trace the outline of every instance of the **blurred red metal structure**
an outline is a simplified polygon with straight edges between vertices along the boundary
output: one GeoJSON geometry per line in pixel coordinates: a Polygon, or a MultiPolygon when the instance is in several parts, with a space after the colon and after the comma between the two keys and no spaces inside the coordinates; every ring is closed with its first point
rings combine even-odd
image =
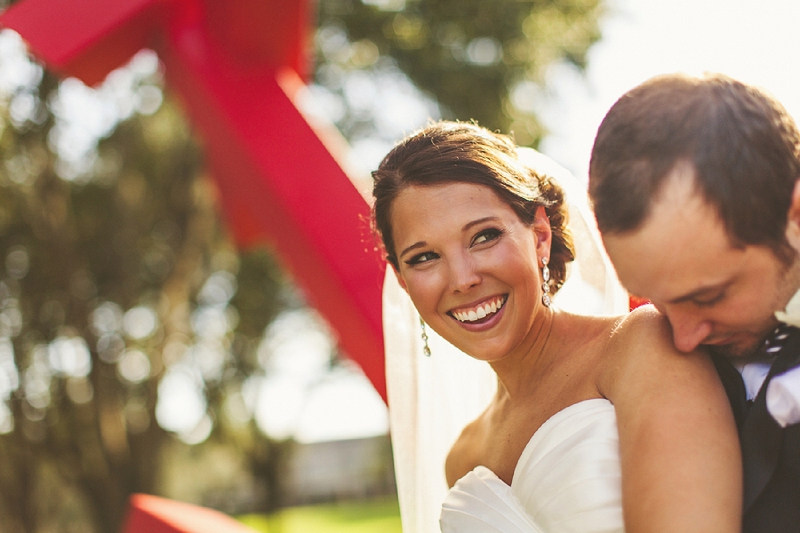
{"type": "Polygon", "coordinates": [[[646,305],[650,303],[648,299],[641,298],[634,296],[629,296],[629,309],[632,310],[643,305],[646,305]]]}
{"type": "Polygon", "coordinates": [[[143,494],[135,494],[130,499],[127,519],[121,533],[255,533],[255,531],[225,514],[206,508],[143,494]]]}
{"type": "Polygon", "coordinates": [[[155,50],[164,64],[168,84],[177,91],[204,140],[209,164],[219,189],[228,221],[240,246],[270,242],[314,306],[332,326],[344,351],[360,365],[382,397],[386,399],[381,322],[381,293],[384,265],[374,249],[368,227],[369,206],[334,156],[341,139],[309,124],[295,104],[308,73],[312,15],[309,0],[55,0],[20,0],[0,15],[0,25],[16,31],[26,40],[33,54],[58,74],[77,77],[90,86],[101,82],[112,69],[121,66],[144,46],[155,50]]]}

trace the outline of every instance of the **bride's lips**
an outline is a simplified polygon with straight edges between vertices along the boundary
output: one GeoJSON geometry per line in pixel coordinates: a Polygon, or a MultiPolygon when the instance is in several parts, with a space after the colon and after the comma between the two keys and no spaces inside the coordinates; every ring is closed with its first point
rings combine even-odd
{"type": "Polygon", "coordinates": [[[482,326],[493,321],[498,317],[500,312],[504,307],[508,298],[508,294],[501,294],[485,299],[478,303],[468,306],[451,309],[447,313],[449,316],[464,326],[482,326]]]}

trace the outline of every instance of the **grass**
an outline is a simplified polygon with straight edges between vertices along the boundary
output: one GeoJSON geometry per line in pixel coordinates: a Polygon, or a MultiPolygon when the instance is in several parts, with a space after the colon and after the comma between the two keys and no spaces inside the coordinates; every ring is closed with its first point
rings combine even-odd
{"type": "Polygon", "coordinates": [[[381,500],[341,503],[337,504],[289,508],[272,515],[247,515],[238,518],[241,522],[262,533],[402,533],[398,504],[396,499],[381,500]]]}

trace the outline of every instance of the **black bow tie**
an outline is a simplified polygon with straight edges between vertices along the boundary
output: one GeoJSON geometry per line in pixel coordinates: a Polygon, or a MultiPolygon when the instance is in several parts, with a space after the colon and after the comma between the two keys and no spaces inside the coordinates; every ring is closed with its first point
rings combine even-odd
{"type": "Polygon", "coordinates": [[[770,371],[765,381],[766,382],[776,375],[781,374],[800,364],[800,350],[798,350],[798,343],[800,343],[800,329],[792,326],[782,325],[775,329],[773,333],[765,342],[763,348],[763,353],[768,356],[774,355],[775,359],[771,366],[770,371]]]}

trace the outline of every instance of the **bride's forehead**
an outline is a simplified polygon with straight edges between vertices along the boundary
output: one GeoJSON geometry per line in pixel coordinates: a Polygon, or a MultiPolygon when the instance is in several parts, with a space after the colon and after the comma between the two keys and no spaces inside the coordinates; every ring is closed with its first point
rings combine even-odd
{"type": "Polygon", "coordinates": [[[431,185],[411,185],[403,189],[397,196],[394,202],[393,211],[405,209],[429,209],[435,207],[437,211],[451,210],[456,211],[460,208],[476,208],[480,206],[491,207],[501,207],[506,205],[490,187],[484,185],[466,182],[448,182],[431,185]]]}
{"type": "Polygon", "coordinates": [[[391,225],[395,239],[427,239],[431,233],[446,229],[459,231],[475,220],[488,217],[496,218],[515,217],[514,211],[489,187],[477,184],[457,182],[432,186],[412,186],[405,189],[397,196],[391,211],[391,225]]]}

